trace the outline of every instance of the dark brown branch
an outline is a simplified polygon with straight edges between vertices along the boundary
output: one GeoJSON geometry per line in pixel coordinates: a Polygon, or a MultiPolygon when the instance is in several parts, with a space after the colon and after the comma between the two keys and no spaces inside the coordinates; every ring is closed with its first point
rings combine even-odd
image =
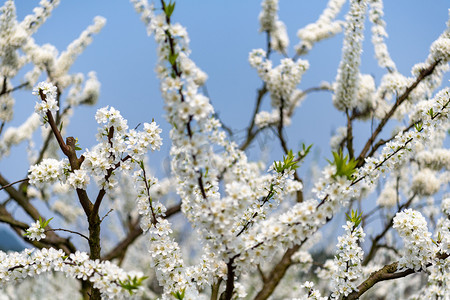
{"type": "Polygon", "coordinates": [[[229,262],[227,264],[227,268],[228,272],[227,273],[226,290],[221,294],[220,299],[221,300],[231,300],[233,296],[235,275],[234,271],[235,267],[233,266],[234,260],[234,258],[231,258],[229,262]]]}
{"type": "Polygon", "coordinates": [[[350,116],[348,109],[346,109],[347,125],[346,143],[349,156],[349,160],[353,158],[354,157],[353,140],[353,132],[352,123],[353,119],[350,116]]]}
{"type": "MultiPolygon", "coordinates": [[[[91,214],[98,214],[102,200],[106,194],[106,192],[105,188],[102,188],[99,192],[98,194],[92,210],[91,214]]],[[[108,131],[108,141],[112,149],[113,145],[113,144],[112,140],[114,135],[114,128],[115,127],[111,126],[108,131]]],[[[107,170],[107,174],[105,176],[105,182],[107,183],[112,174],[112,172],[120,165],[120,161],[119,163],[112,167],[107,170]]],[[[112,153],[113,158],[114,160],[114,156],[112,153]]]]}
{"type": "MultiPolygon", "coordinates": [[[[51,131],[47,133],[47,135],[41,149],[39,153],[38,159],[35,162],[35,164],[37,164],[41,162],[44,157],[45,153],[48,148],[48,147],[50,144],[51,139],[53,135],[51,131]]],[[[70,106],[69,106],[65,108],[62,113],[58,115],[55,121],[57,126],[59,126],[61,121],[62,116],[63,116],[70,110],[70,106]]]]}
{"type": "Polygon", "coordinates": [[[9,213],[3,205],[0,205],[0,222],[6,223],[10,225],[12,229],[16,232],[18,236],[22,238],[25,242],[29,243],[38,248],[51,247],[59,248],[63,250],[67,255],[76,251],[75,246],[67,239],[65,239],[52,232],[41,242],[35,241],[31,241],[22,234],[29,228],[29,225],[25,223],[15,220],[13,216],[9,213]]]}
{"type": "MultiPolygon", "coordinates": [[[[377,283],[382,281],[395,279],[405,277],[411,274],[415,273],[414,269],[407,269],[401,272],[397,272],[399,262],[398,261],[385,266],[381,269],[372,273],[363,283],[358,286],[357,290],[342,299],[349,300],[353,300],[358,299],[367,291],[371,288],[377,283]]],[[[449,254],[439,254],[436,256],[440,259],[444,259],[448,258],[449,254]]],[[[427,265],[430,266],[431,264],[427,265]]]]}
{"type": "Polygon", "coordinates": [[[377,271],[372,273],[369,278],[365,280],[362,284],[359,285],[357,290],[350,294],[343,299],[350,300],[359,299],[359,297],[372,287],[378,282],[393,279],[404,277],[413,273],[414,273],[414,269],[409,269],[405,271],[396,273],[398,266],[398,262],[393,263],[385,266],[381,269],[377,271]]]}
{"type": "Polygon", "coordinates": [[[263,286],[254,299],[255,300],[264,300],[268,298],[273,292],[281,280],[284,276],[287,270],[292,263],[291,257],[294,253],[298,251],[301,246],[301,244],[295,245],[287,250],[280,261],[278,262],[267,277],[268,279],[263,286]]]}
{"type": "MultiPolygon", "coordinates": [[[[6,90],[6,86],[5,83],[1,92],[0,90],[0,96],[2,96],[2,95],[10,93],[22,88],[28,86],[28,84],[30,83],[27,82],[23,83],[18,86],[12,88],[8,90],[6,90]]],[[[6,80],[6,77],[5,78],[6,80]]]]}
{"type": "Polygon", "coordinates": [[[4,206],[0,206],[0,222],[8,224],[12,227],[15,228],[25,231],[29,228],[29,225],[23,222],[18,221],[14,219],[10,213],[8,212],[4,206]]]}

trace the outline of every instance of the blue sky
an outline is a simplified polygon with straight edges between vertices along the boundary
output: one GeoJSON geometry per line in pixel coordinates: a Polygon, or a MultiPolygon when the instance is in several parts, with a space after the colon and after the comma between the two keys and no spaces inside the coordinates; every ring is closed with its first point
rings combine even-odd
{"type": "MultiPolygon", "coordinates": [[[[168,136],[169,126],[165,121],[158,81],[153,70],[156,62],[155,44],[152,37],[147,36],[145,28],[129,1],[107,0],[82,0],[72,1],[62,0],[49,19],[34,36],[38,44],[51,43],[61,51],[87,27],[95,16],[100,15],[107,19],[107,24],[73,66],[70,72],[81,72],[85,74],[92,70],[96,71],[102,85],[100,98],[95,108],[89,107],[77,108],[72,122],[67,126],[68,134],[78,137],[82,148],[92,147],[95,142],[96,124],[94,118],[96,109],[110,104],[120,110],[123,116],[128,119],[130,127],[153,119],[163,127],[164,146],[161,152],[150,157],[150,164],[162,175],[162,165],[167,157],[170,143],[168,136]]],[[[255,71],[248,65],[248,53],[253,49],[266,47],[265,35],[259,33],[258,17],[261,1],[251,0],[178,0],[172,20],[186,26],[190,36],[193,60],[208,74],[207,88],[215,109],[224,123],[237,130],[237,137],[243,137],[239,131],[247,127],[256,96],[256,91],[262,84],[255,71]]],[[[413,65],[426,59],[430,45],[445,28],[448,17],[449,2],[445,0],[397,0],[385,2],[385,18],[389,35],[387,44],[393,59],[402,73],[408,75],[413,65]]],[[[300,142],[314,143],[317,158],[322,165],[329,156],[329,139],[334,129],[344,124],[344,116],[332,108],[330,93],[311,94],[298,110],[287,133],[290,147],[296,149],[300,142]]],[[[310,53],[303,58],[310,61],[310,69],[304,76],[299,88],[304,89],[318,85],[322,81],[334,81],[341,56],[342,35],[317,44],[310,53]]],[[[290,39],[289,55],[294,56],[293,46],[299,42],[296,33],[298,29],[316,20],[326,5],[327,1],[293,1],[281,0],[279,17],[287,26],[290,39]]],[[[25,149],[19,147],[7,158],[0,162],[0,168],[10,181],[24,178],[28,167],[25,160],[25,149]]],[[[29,91],[17,92],[15,118],[11,124],[17,126],[33,111],[35,98],[29,91]]],[[[373,75],[378,83],[384,71],[377,66],[369,36],[364,41],[361,71],[373,75]]],[[[17,0],[16,4],[19,21],[31,11],[37,1],[17,0]]],[[[370,134],[370,125],[358,124],[356,128],[359,143],[370,134]]],[[[282,157],[278,144],[273,146],[272,159],[282,157]]],[[[258,152],[260,147],[255,143],[249,151],[258,152]]],[[[264,108],[268,109],[270,100],[266,96],[264,108]]],[[[348,7],[346,4],[340,17],[344,17],[348,7]]],[[[366,34],[370,31],[370,24],[366,21],[366,34]]],[[[274,64],[278,64],[280,57],[274,56],[274,64]]],[[[448,85],[448,74],[443,84],[448,85]]]]}

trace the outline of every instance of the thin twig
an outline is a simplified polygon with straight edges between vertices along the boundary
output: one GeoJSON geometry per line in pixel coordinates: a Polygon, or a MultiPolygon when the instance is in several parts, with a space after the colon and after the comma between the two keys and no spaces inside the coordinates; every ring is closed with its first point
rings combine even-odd
{"type": "Polygon", "coordinates": [[[62,231],[71,233],[76,234],[84,238],[88,241],[90,241],[90,239],[86,236],[81,233],[74,231],[66,229],[58,228],[54,228],[50,229],[46,229],[45,232],[52,231],[62,231]]]}
{"type": "Polygon", "coordinates": [[[18,86],[12,88],[8,90],[6,90],[6,86],[4,86],[4,90],[0,91],[0,96],[2,96],[2,95],[10,93],[27,86],[29,83],[30,82],[26,82],[24,83],[23,83],[18,86]]]}
{"type": "Polygon", "coordinates": [[[13,185],[21,182],[25,182],[29,180],[29,178],[24,178],[26,179],[19,180],[8,184],[1,187],[0,186],[0,190],[2,190],[9,187],[13,185]]]}
{"type": "Polygon", "coordinates": [[[103,221],[112,211],[114,211],[114,209],[110,209],[101,219],[100,222],[104,222],[103,221]]]}

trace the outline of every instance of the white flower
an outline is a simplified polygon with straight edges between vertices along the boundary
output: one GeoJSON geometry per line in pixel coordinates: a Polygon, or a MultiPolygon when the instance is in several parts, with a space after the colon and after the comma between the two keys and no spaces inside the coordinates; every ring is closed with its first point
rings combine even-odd
{"type": "Polygon", "coordinates": [[[68,177],[67,182],[69,184],[73,187],[77,189],[81,189],[85,190],[90,181],[90,177],[89,176],[85,170],[74,170],[74,172],[70,173],[68,177]]]}
{"type": "Polygon", "coordinates": [[[47,100],[50,99],[56,99],[57,87],[52,84],[53,83],[45,82],[41,82],[34,88],[32,93],[40,98],[40,92],[46,96],[47,100]]]}
{"type": "Polygon", "coordinates": [[[39,220],[35,220],[37,221],[31,224],[31,225],[27,230],[27,235],[30,240],[35,241],[35,240],[38,241],[42,239],[46,238],[45,232],[44,228],[41,228],[41,224],[39,220]]]}
{"type": "Polygon", "coordinates": [[[46,183],[53,183],[61,179],[64,172],[64,168],[67,164],[66,160],[59,161],[55,159],[47,158],[48,159],[43,159],[41,163],[37,165],[32,165],[29,170],[28,179],[29,177],[29,183],[38,187],[42,186],[46,183]]]}
{"type": "Polygon", "coordinates": [[[431,239],[431,233],[428,232],[427,223],[425,219],[420,212],[409,209],[403,211],[395,214],[393,228],[396,229],[403,240],[405,244],[405,248],[403,250],[403,255],[399,262],[399,270],[406,268],[410,268],[416,271],[420,269],[426,269],[428,264],[433,260],[438,249],[431,239]]]}
{"type": "Polygon", "coordinates": [[[34,89],[32,94],[37,95],[40,101],[36,103],[35,108],[35,112],[44,118],[48,112],[55,112],[59,110],[58,104],[56,98],[56,94],[57,88],[51,83],[41,82],[34,89]],[[40,90],[45,97],[45,99],[41,99],[40,94],[40,90]]]}

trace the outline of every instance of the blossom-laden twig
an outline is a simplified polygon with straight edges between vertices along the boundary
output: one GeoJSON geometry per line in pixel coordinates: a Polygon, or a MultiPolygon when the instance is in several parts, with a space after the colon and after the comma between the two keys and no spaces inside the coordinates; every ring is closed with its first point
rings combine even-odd
{"type": "Polygon", "coordinates": [[[332,298],[334,299],[338,298],[342,295],[346,296],[354,290],[356,289],[357,281],[361,275],[362,272],[361,263],[363,256],[363,251],[360,246],[360,243],[364,241],[365,234],[361,226],[359,226],[361,222],[361,216],[356,212],[352,211],[351,216],[347,216],[347,224],[342,227],[345,229],[345,235],[338,237],[337,252],[334,261],[337,271],[332,278],[332,298]]]}
{"type": "Polygon", "coordinates": [[[142,284],[146,277],[142,273],[136,272],[126,272],[108,261],[90,260],[88,253],[80,252],[73,253],[67,256],[62,250],[56,250],[52,248],[45,248],[40,250],[31,250],[27,249],[22,252],[17,252],[9,254],[0,251],[0,284],[4,286],[13,282],[17,283],[23,280],[27,277],[31,277],[52,271],[63,272],[66,276],[92,282],[94,287],[100,291],[103,296],[111,299],[132,298],[138,298],[142,288],[142,284]]]}
{"type": "Polygon", "coordinates": [[[442,285],[448,277],[448,259],[450,252],[447,246],[450,239],[450,231],[446,228],[439,240],[434,242],[431,238],[431,233],[428,232],[425,218],[417,211],[411,209],[407,209],[398,213],[394,219],[394,228],[397,229],[405,244],[405,248],[403,248],[403,255],[400,260],[385,266],[379,270],[373,273],[351,293],[345,298],[346,300],[357,299],[377,283],[381,281],[394,279],[404,277],[419,271],[423,271],[431,269],[429,279],[430,285],[422,290],[423,294],[436,297],[444,296],[448,295],[448,288],[442,285]],[[447,242],[442,243],[443,239],[447,242]]]}

